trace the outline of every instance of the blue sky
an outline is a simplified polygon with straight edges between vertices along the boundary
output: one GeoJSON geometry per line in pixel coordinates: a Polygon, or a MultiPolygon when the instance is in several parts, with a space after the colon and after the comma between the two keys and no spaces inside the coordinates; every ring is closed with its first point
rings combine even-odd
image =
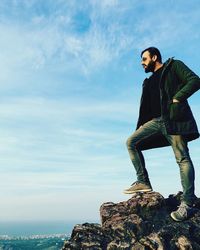
{"type": "MultiPolygon", "coordinates": [[[[142,81],[146,76],[140,64],[140,51],[149,46],[157,46],[161,51],[164,60],[172,56],[184,61],[191,69],[200,75],[199,46],[200,33],[199,26],[200,5],[198,0],[187,1],[179,0],[142,0],[72,0],[0,0],[0,7],[0,136],[0,185],[1,207],[0,220],[62,220],[99,221],[99,206],[106,201],[118,202],[130,198],[121,192],[136,179],[135,172],[131,164],[125,144],[127,138],[135,129],[138,113],[142,81]]],[[[172,150],[168,148],[145,151],[147,166],[154,190],[166,196],[181,190],[179,172],[172,150]]],[[[200,140],[189,143],[191,156],[196,169],[196,193],[200,196],[200,190],[197,184],[200,180],[200,157],[199,152],[200,140]]],[[[195,93],[189,100],[197,122],[200,128],[200,110],[199,93],[195,93]]]]}

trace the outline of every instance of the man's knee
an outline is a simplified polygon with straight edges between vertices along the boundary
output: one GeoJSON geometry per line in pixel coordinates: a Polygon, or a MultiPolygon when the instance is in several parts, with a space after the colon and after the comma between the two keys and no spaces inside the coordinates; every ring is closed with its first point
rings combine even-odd
{"type": "Polygon", "coordinates": [[[131,136],[127,139],[126,144],[126,145],[128,149],[132,149],[136,148],[135,142],[132,136],[131,136]]]}
{"type": "Polygon", "coordinates": [[[179,135],[172,135],[172,139],[171,143],[173,148],[176,150],[183,150],[188,151],[187,143],[183,136],[179,135]]]}
{"type": "Polygon", "coordinates": [[[131,144],[131,140],[130,137],[126,140],[126,144],[127,148],[130,148],[131,144]]]}
{"type": "Polygon", "coordinates": [[[189,162],[190,164],[191,160],[189,155],[182,155],[180,156],[176,156],[176,161],[178,164],[187,163],[189,162]]]}

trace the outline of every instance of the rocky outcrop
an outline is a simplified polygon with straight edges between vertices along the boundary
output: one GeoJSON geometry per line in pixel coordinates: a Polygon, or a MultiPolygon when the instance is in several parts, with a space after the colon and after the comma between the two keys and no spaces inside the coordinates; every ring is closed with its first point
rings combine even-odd
{"type": "Polygon", "coordinates": [[[65,250],[73,249],[78,250],[113,250],[118,249],[125,250],[174,250],[178,249],[183,250],[200,250],[200,199],[197,199],[194,209],[194,212],[188,220],[181,222],[176,222],[171,219],[170,212],[176,209],[179,202],[180,204],[181,192],[176,195],[171,195],[166,199],[160,194],[156,192],[152,192],[150,193],[137,193],[131,198],[129,200],[118,203],[108,202],[103,204],[100,208],[101,224],[93,224],[85,223],[80,225],[76,225],[73,230],[70,239],[66,241],[62,249],[65,250]]]}

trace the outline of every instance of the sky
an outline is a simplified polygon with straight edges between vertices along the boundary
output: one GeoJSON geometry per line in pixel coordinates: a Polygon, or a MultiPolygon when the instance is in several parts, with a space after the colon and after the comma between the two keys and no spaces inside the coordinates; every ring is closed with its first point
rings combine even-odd
{"type": "MultiPolygon", "coordinates": [[[[173,56],[188,65],[196,74],[200,75],[199,45],[200,35],[200,5],[198,0],[150,0],[0,0],[0,169],[0,200],[1,206],[0,221],[53,221],[60,220],[65,221],[96,222],[100,221],[99,208],[103,202],[119,202],[131,198],[122,191],[137,179],[126,148],[126,140],[135,131],[143,80],[150,75],[145,74],[140,64],[140,52],[151,45],[160,48],[164,61],[173,56]]],[[[166,197],[170,194],[176,194],[181,188],[178,165],[177,165],[171,148],[167,147],[145,151],[144,155],[154,190],[166,197]]],[[[200,178],[200,140],[189,142],[190,153],[196,172],[196,194],[200,196],[199,182],[200,178]]],[[[196,121],[200,129],[200,93],[195,93],[189,100],[196,121]]]]}

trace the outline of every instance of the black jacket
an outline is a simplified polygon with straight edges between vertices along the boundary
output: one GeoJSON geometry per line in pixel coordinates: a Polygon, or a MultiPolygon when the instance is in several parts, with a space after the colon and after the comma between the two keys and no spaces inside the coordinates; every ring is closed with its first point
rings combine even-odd
{"type": "MultiPolygon", "coordinates": [[[[181,61],[170,58],[164,63],[163,70],[161,75],[160,84],[160,88],[161,110],[162,116],[165,122],[166,129],[168,134],[173,135],[183,135],[187,142],[195,139],[199,137],[198,129],[196,123],[189,105],[186,99],[191,96],[195,92],[200,89],[200,78],[193,72],[181,61]],[[173,98],[179,100],[179,103],[172,103],[173,98]]],[[[136,129],[137,129],[146,122],[152,119],[150,110],[149,109],[148,94],[146,90],[149,82],[148,78],[144,80],[139,112],[139,116],[136,129]]],[[[165,137],[162,135],[153,135],[139,143],[138,147],[142,150],[159,147],[168,146],[169,144],[165,137]]]]}

